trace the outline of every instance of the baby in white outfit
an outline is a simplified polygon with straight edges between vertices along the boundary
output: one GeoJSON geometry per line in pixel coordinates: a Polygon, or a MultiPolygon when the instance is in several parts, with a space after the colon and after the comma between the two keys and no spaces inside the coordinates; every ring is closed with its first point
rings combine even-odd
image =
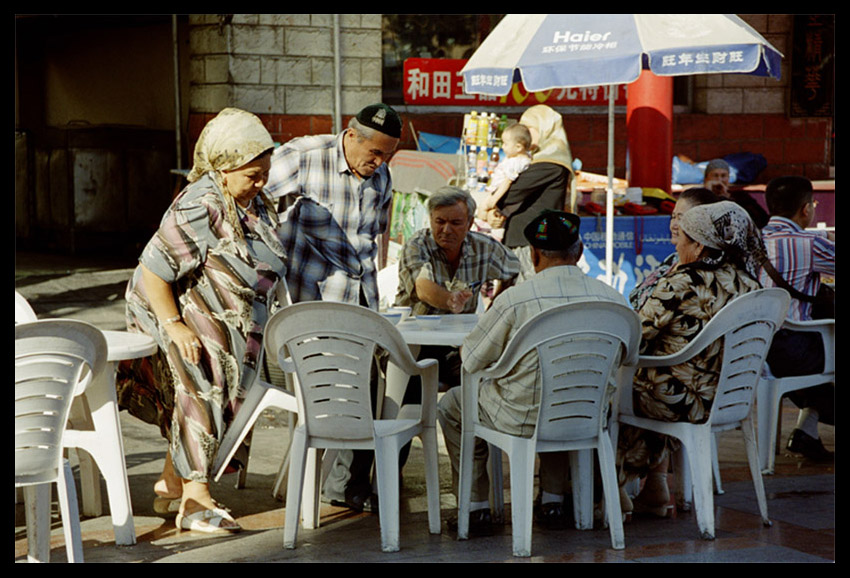
{"type": "Polygon", "coordinates": [[[530,151],[531,143],[531,136],[527,127],[518,123],[506,127],[502,134],[502,147],[506,158],[499,163],[495,169],[486,190],[488,194],[480,204],[479,215],[483,215],[490,209],[494,208],[510,187],[511,183],[527,168],[531,161],[530,151]]]}

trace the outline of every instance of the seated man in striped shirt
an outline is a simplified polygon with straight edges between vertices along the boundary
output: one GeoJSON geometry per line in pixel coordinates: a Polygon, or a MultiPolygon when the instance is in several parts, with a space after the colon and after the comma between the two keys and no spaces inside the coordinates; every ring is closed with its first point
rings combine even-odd
{"type": "MultiPolygon", "coordinates": [[[[821,275],[835,276],[835,251],[834,234],[823,231],[806,231],[814,219],[815,206],[812,183],[804,177],[789,176],[774,179],[767,186],[764,196],[772,217],[762,231],[769,259],[778,273],[794,289],[810,296],[817,294],[821,281],[821,275]]],[[[830,461],[835,455],[825,449],[819,437],[818,422],[834,425],[834,385],[828,384],[819,386],[789,393],[788,397],[801,409],[796,426],[788,440],[787,449],[815,461],[830,461]]],[[[818,333],[798,332],[781,329],[775,336],[767,361],[770,371],[778,377],[821,373],[824,363],[823,341],[818,333]]],[[[794,298],[791,303],[787,317],[792,320],[803,321],[812,319],[812,303],[794,298]]],[[[764,287],[778,286],[764,268],[761,273],[761,281],[764,287]]]]}

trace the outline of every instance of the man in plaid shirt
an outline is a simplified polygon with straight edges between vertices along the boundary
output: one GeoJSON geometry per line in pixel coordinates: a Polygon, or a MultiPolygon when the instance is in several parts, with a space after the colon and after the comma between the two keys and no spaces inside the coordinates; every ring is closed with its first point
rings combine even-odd
{"type": "MultiPolygon", "coordinates": [[[[481,285],[490,280],[500,281],[502,290],[512,285],[520,270],[519,260],[514,253],[492,237],[470,230],[476,211],[476,202],[466,190],[446,185],[430,196],[427,203],[431,226],[415,233],[403,246],[399,263],[399,287],[395,305],[410,306],[414,315],[475,313],[478,307],[481,285]]],[[[418,359],[439,359],[440,381],[443,387],[454,387],[460,383],[460,358],[457,348],[446,346],[421,346],[418,359]]],[[[421,404],[421,384],[418,376],[412,376],[408,385],[401,405],[421,404]]],[[[409,448],[409,443],[400,455],[400,465],[405,465],[409,448]]]]}
{"type": "MultiPolygon", "coordinates": [[[[401,135],[402,120],[393,109],[383,103],[366,106],[351,120],[348,127],[338,135],[306,136],[289,141],[274,152],[266,191],[279,201],[280,225],[278,232],[287,254],[287,284],[292,302],[320,300],[342,302],[365,306],[377,310],[379,302],[376,271],[377,239],[387,228],[389,207],[392,199],[392,185],[387,163],[396,149],[401,135]]],[[[324,486],[324,498],[360,511],[377,507],[376,497],[371,494],[370,472],[373,458],[372,451],[341,452],[324,486]]]]}
{"type": "Polygon", "coordinates": [[[378,299],[376,270],[377,238],[387,229],[389,205],[392,199],[392,183],[386,163],[397,148],[402,125],[399,115],[384,103],[364,107],[340,135],[307,136],[290,140],[274,152],[267,190],[273,198],[280,199],[279,208],[281,219],[280,235],[288,256],[286,280],[293,302],[320,300],[354,303],[377,309],[378,299]]]}
{"type": "Polygon", "coordinates": [[[515,255],[492,237],[470,230],[475,214],[475,201],[469,193],[457,187],[447,186],[440,189],[428,198],[427,204],[431,226],[415,233],[403,246],[399,264],[399,288],[395,305],[411,306],[413,315],[434,314],[473,313],[477,310],[481,284],[497,279],[505,289],[513,283],[519,271],[519,262],[515,255]]]}

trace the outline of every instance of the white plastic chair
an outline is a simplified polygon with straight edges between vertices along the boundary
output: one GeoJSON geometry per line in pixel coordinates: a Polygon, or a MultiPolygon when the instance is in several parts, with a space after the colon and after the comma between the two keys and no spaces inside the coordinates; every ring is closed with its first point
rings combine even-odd
{"type": "Polygon", "coordinates": [[[62,439],[75,391],[103,372],[106,366],[106,344],[103,333],[85,322],[68,320],[45,320],[15,326],[15,487],[24,487],[28,542],[28,561],[48,562],[50,553],[50,483],[57,482],[68,562],[83,562],[82,542],[75,484],[68,460],[64,458],[62,439]]]}
{"type": "Polygon", "coordinates": [[[707,421],[701,425],[684,422],[665,422],[634,415],[631,388],[621,390],[619,422],[675,437],[682,442],[682,447],[675,457],[677,491],[685,502],[690,501],[692,491],[698,526],[702,539],[714,539],[715,529],[712,479],[713,433],[740,427],[746,445],[747,455],[763,524],[770,526],[752,418],[752,407],[759,378],[774,334],[782,324],[790,301],[788,293],[781,288],[755,290],[731,301],[704,326],[699,335],[678,353],[664,356],[640,356],[639,367],[668,367],[686,362],[718,339],[723,339],[723,361],[714,399],[707,421]]]}
{"type": "Polygon", "coordinates": [[[822,336],[824,348],[824,371],[818,374],[777,378],[771,375],[763,376],[759,382],[757,396],[758,436],[760,463],[764,474],[774,474],[775,456],[781,421],[779,417],[782,397],[787,393],[829,383],[835,384],[835,319],[804,321],[800,322],[786,319],[782,327],[794,331],[817,332],[822,336]]]}
{"type": "MultiPolygon", "coordinates": [[[[576,511],[583,510],[578,526],[582,528],[592,527],[592,480],[591,451],[596,448],[603,482],[607,517],[613,547],[620,550],[625,546],[614,453],[607,429],[609,402],[613,397],[609,383],[622,364],[635,363],[640,339],[640,329],[636,313],[624,305],[608,302],[586,301],[572,303],[545,310],[524,324],[512,339],[497,363],[483,371],[471,375],[464,372],[462,408],[462,435],[459,480],[458,539],[468,538],[473,459],[475,438],[481,438],[490,444],[494,483],[501,480],[500,454],[493,446],[509,454],[511,479],[513,556],[531,556],[533,481],[536,452],[571,452],[571,470],[574,480],[581,480],[573,488],[576,511]],[[525,355],[532,350],[537,352],[541,382],[541,400],[534,434],[530,439],[513,436],[482,426],[478,415],[478,388],[482,382],[507,375],[525,355]]],[[[495,492],[496,509],[501,509],[501,489],[495,492]]]]}
{"type": "MultiPolygon", "coordinates": [[[[15,294],[15,324],[27,323],[37,321],[37,316],[35,312],[24,296],[16,291],[15,294]]],[[[15,494],[15,503],[22,503],[22,490],[16,489],[15,494]]]]}
{"type": "MultiPolygon", "coordinates": [[[[437,360],[416,361],[395,326],[374,311],[350,304],[323,302],[305,302],[286,307],[271,318],[266,328],[265,345],[267,355],[274,355],[284,371],[295,375],[299,421],[293,435],[287,488],[284,545],[288,548],[295,548],[308,450],[316,467],[315,449],[374,449],[376,460],[382,550],[388,552],[399,550],[399,472],[398,457],[400,449],[416,435],[423,442],[428,500],[429,531],[434,534],[440,534],[440,511],[436,428],[437,360]],[[378,351],[387,352],[390,361],[410,375],[420,375],[422,379],[422,404],[414,418],[373,419],[370,384],[375,355],[378,351]]],[[[319,488],[304,488],[305,510],[313,512],[303,520],[306,528],[318,525],[319,488]]]]}
{"type": "MultiPolygon", "coordinates": [[[[110,511],[117,545],[131,545],[136,543],[133,515],[117,406],[114,379],[114,368],[110,363],[106,369],[75,392],[75,397],[63,435],[63,448],[77,450],[80,473],[80,495],[83,515],[95,517],[103,515],[100,472],[106,481],[110,511]]],[[[16,291],[15,304],[16,324],[37,320],[34,311],[25,298],[16,291]]]]}

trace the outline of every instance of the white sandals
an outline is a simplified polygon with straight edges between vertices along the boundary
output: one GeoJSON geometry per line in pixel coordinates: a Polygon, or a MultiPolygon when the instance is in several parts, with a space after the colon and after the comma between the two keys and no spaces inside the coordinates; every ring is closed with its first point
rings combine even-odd
{"type": "Polygon", "coordinates": [[[191,514],[182,514],[178,513],[175,522],[177,529],[195,531],[212,534],[230,534],[240,532],[242,529],[235,521],[226,510],[219,508],[214,508],[195,512],[191,514]]]}

